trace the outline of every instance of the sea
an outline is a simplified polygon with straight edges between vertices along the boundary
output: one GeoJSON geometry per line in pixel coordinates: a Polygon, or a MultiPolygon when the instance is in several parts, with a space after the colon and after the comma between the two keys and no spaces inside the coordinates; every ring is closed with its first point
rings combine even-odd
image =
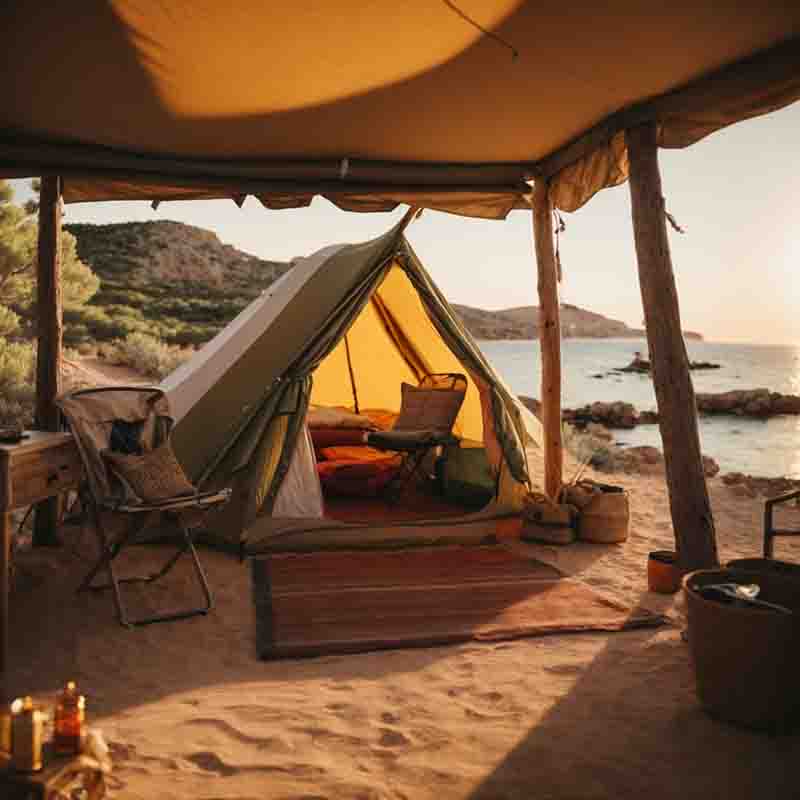
{"type": "MultiPolygon", "coordinates": [[[[786,476],[800,479],[800,416],[779,416],[764,421],[733,416],[701,416],[698,420],[702,452],[718,461],[722,473],[735,471],[766,477],[786,476]]],[[[597,401],[623,401],[631,403],[639,410],[657,410],[652,382],[649,375],[608,372],[628,365],[637,350],[647,357],[647,341],[636,339],[563,339],[562,346],[562,407],[575,408],[597,401]]],[[[729,390],[763,388],[786,394],[800,394],[800,347],[789,345],[765,345],[686,340],[690,360],[721,364],[719,369],[692,371],[695,392],[721,392],[729,390]]],[[[514,392],[538,398],[540,381],[540,354],[538,341],[521,340],[507,341],[480,341],[481,349],[514,392]]],[[[652,445],[662,449],[658,425],[641,425],[632,430],[614,430],[615,439],[621,446],[652,445]]]]}

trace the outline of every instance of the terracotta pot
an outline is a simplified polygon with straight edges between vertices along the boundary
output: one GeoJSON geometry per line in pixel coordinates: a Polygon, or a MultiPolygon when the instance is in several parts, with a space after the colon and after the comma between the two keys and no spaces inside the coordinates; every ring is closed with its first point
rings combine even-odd
{"type": "Polygon", "coordinates": [[[676,564],[677,555],[674,551],[653,551],[649,553],[647,568],[648,582],[648,587],[650,591],[666,594],[673,594],[679,589],[681,576],[676,564]]]}

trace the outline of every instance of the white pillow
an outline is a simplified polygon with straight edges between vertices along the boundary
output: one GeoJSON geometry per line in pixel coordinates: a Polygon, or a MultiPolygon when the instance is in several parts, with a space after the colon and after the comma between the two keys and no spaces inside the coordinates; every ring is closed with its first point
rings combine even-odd
{"type": "Polygon", "coordinates": [[[369,418],[341,408],[311,405],[308,410],[307,421],[309,428],[344,428],[370,430],[377,428],[369,418]]]}

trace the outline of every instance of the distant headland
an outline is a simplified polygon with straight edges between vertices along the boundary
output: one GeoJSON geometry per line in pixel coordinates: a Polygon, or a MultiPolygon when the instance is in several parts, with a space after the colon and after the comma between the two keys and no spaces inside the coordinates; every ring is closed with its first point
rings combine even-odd
{"type": "MultiPolygon", "coordinates": [[[[539,308],[535,306],[525,306],[493,311],[484,310],[462,305],[454,304],[453,306],[465,325],[475,338],[488,340],[505,339],[537,339],[539,335],[539,308]]],[[[562,337],[567,338],[645,338],[645,330],[629,327],[626,323],[568,304],[562,304],[560,317],[562,337]]],[[[702,334],[692,331],[683,331],[686,339],[703,340],[702,334]]]]}

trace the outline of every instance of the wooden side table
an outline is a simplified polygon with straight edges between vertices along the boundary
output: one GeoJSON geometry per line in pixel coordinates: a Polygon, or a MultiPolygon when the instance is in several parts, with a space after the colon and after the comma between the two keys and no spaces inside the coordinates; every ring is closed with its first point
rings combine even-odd
{"type": "Polygon", "coordinates": [[[11,510],[31,505],[78,486],[82,473],[82,462],[71,434],[29,431],[27,438],[16,444],[0,444],[0,702],[10,702],[7,687],[8,653],[8,626],[9,566],[12,531],[11,510]]]}

